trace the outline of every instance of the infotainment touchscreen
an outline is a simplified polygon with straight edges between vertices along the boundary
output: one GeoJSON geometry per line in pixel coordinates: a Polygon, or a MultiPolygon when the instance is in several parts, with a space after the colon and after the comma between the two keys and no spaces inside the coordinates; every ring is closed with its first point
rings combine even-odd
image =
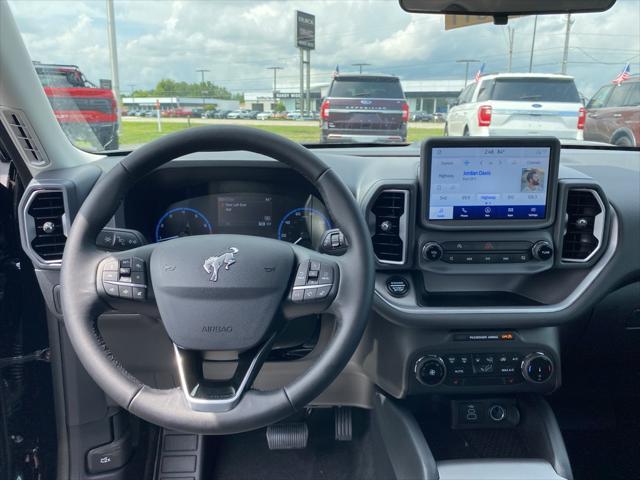
{"type": "Polygon", "coordinates": [[[493,145],[481,146],[435,145],[430,150],[427,178],[428,184],[428,202],[425,214],[429,221],[484,221],[543,220],[547,218],[549,207],[549,189],[554,177],[551,146],[538,145],[522,146],[501,146],[493,145]]]}

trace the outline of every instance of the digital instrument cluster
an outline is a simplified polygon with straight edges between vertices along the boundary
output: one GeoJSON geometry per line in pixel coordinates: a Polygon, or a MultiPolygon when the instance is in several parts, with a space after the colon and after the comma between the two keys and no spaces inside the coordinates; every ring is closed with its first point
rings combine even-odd
{"type": "Polygon", "coordinates": [[[171,204],[158,219],[153,230],[152,241],[161,242],[184,236],[228,233],[261,236],[275,238],[309,248],[317,248],[325,232],[333,227],[323,204],[315,197],[311,195],[305,197],[295,198],[279,194],[239,192],[241,193],[221,193],[191,198],[171,204]]]}

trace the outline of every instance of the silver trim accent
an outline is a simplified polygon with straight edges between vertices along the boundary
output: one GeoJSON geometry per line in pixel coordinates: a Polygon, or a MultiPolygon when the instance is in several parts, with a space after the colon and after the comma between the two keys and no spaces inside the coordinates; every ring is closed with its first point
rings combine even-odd
{"type": "MultiPolygon", "coordinates": [[[[261,365],[260,360],[265,353],[269,351],[272,342],[266,342],[252,360],[240,384],[233,395],[224,399],[207,399],[197,398],[191,395],[192,391],[187,383],[183,362],[179,347],[173,343],[179,375],[181,388],[186,399],[191,409],[195,411],[204,412],[224,412],[232,410],[240,401],[243,395],[249,386],[249,380],[254,374],[256,369],[261,365]]],[[[195,385],[191,388],[195,389],[198,385],[195,385]]]]}
{"type": "Polygon", "coordinates": [[[137,284],[128,282],[114,281],[103,280],[104,285],[105,284],[109,284],[121,286],[137,287],[142,288],[147,288],[149,287],[145,284],[137,284]]]}
{"type": "MultiPolygon", "coordinates": [[[[597,247],[584,259],[574,259],[566,258],[561,256],[561,261],[569,263],[588,263],[597,253],[602,247],[606,214],[606,208],[598,192],[591,188],[569,188],[567,192],[567,198],[571,191],[582,191],[591,193],[595,198],[602,211],[594,219],[593,235],[598,241],[597,247]]],[[[563,243],[566,235],[566,224],[563,236],[563,243]]]]}
{"type": "Polygon", "coordinates": [[[332,282],[331,284],[321,284],[313,285],[295,286],[294,285],[293,290],[301,290],[315,288],[329,286],[329,287],[333,286],[332,282]]]}
{"type": "Polygon", "coordinates": [[[27,213],[36,196],[42,193],[62,193],[64,213],[61,218],[63,229],[63,233],[65,237],[67,236],[68,226],[68,219],[67,214],[68,208],[65,189],[61,188],[47,188],[46,186],[43,188],[39,188],[31,192],[26,202],[22,212],[26,238],[25,246],[30,254],[35,257],[43,264],[50,266],[61,266],[63,260],[45,260],[34,250],[31,244],[32,241],[36,236],[35,222],[32,216],[27,213]]]}
{"type": "MultiPolygon", "coordinates": [[[[376,255],[377,261],[382,264],[397,265],[403,265],[406,263],[407,251],[408,225],[407,219],[409,214],[409,202],[410,192],[406,189],[383,189],[376,195],[375,199],[371,203],[369,207],[373,207],[380,196],[385,192],[400,193],[404,193],[404,212],[399,219],[399,233],[398,235],[403,242],[402,259],[401,261],[380,260],[376,255]]],[[[371,208],[368,209],[371,211],[371,208]]]]}
{"type": "Polygon", "coordinates": [[[603,256],[578,285],[565,299],[555,304],[539,306],[517,307],[424,307],[415,306],[407,307],[393,303],[376,289],[374,293],[377,297],[391,308],[404,314],[419,316],[430,314],[450,315],[463,314],[508,314],[512,315],[543,314],[548,314],[560,312],[572,306],[584,293],[591,285],[614,256],[618,243],[618,221],[616,212],[612,207],[611,212],[611,229],[609,243],[603,256]]]}

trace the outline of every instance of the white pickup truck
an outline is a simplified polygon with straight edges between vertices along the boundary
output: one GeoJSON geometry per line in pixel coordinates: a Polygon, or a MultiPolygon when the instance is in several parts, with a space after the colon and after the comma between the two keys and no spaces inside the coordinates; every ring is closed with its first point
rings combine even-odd
{"type": "Polygon", "coordinates": [[[548,135],[563,139],[582,140],[586,113],[572,77],[566,75],[529,73],[502,73],[483,76],[463,90],[454,106],[450,109],[445,127],[445,136],[533,136],[548,135]]]}

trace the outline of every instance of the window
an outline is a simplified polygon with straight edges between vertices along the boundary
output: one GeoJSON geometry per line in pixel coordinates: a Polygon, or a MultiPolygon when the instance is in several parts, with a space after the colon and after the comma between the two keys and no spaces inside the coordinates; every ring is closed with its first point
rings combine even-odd
{"type": "Polygon", "coordinates": [[[573,80],[558,79],[552,78],[496,78],[491,98],[495,100],[518,101],[552,102],[581,103],[579,95],[573,80]]]}
{"type": "Polygon", "coordinates": [[[357,77],[337,77],[334,81],[329,96],[334,97],[357,98],[382,98],[403,99],[404,95],[399,80],[393,77],[373,77],[369,78],[357,77]]]}
{"type": "Polygon", "coordinates": [[[588,104],[587,108],[591,109],[600,108],[604,108],[607,100],[614,85],[608,85],[601,88],[593,97],[588,104]]]}
{"type": "Polygon", "coordinates": [[[629,93],[626,98],[623,105],[629,107],[636,107],[640,106],[640,82],[634,82],[629,85],[629,93]]]}
{"type": "Polygon", "coordinates": [[[611,108],[620,107],[624,105],[625,99],[630,92],[631,88],[631,84],[623,84],[625,83],[615,86],[608,101],[607,107],[611,108]]]}
{"type": "Polygon", "coordinates": [[[493,81],[485,80],[481,84],[477,98],[478,102],[489,100],[491,95],[494,83],[493,81]]]}

